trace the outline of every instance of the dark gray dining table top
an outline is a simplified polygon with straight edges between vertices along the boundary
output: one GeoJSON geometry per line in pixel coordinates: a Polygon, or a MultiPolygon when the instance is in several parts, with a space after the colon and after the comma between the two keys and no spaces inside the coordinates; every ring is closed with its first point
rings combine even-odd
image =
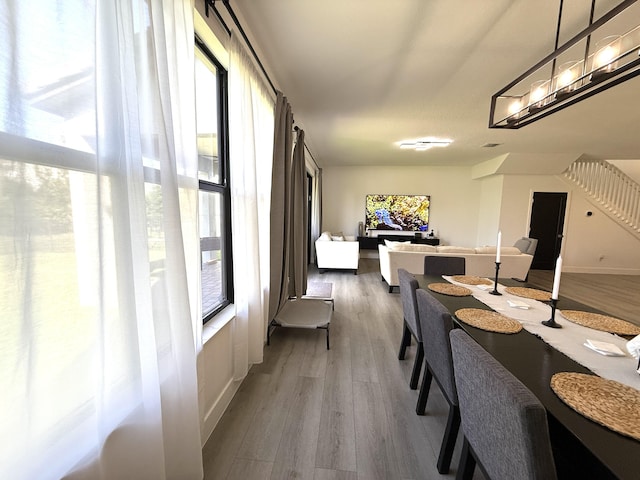
{"type": "MultiPolygon", "coordinates": [[[[556,463],[570,463],[581,462],[574,467],[589,476],[583,478],[601,478],[640,479],[640,442],[617,433],[590,420],[573,410],[560,400],[550,387],[550,380],[553,374],[564,371],[590,373],[589,370],[546,343],[541,338],[524,330],[516,334],[503,334],[488,332],[468,325],[456,319],[456,326],[462,328],[534,393],[547,410],[556,463]]],[[[446,281],[439,275],[416,275],[420,288],[425,289],[441,302],[453,314],[460,308],[473,308],[492,309],[472,296],[456,297],[433,292],[427,288],[427,284],[446,281]]],[[[560,296],[557,309],[569,309],[603,313],[591,307],[560,296]]],[[[506,286],[536,287],[513,279],[500,279],[499,283],[506,286]]]]}

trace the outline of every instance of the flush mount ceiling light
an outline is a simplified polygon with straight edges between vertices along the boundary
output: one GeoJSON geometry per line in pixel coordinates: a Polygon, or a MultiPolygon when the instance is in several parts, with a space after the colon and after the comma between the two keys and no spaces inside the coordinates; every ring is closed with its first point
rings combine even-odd
{"type": "Polygon", "coordinates": [[[411,140],[404,141],[397,143],[401,149],[412,149],[418,151],[424,151],[430,149],[434,147],[445,147],[452,143],[453,140],[447,139],[425,138],[427,139],[411,140]]]}
{"type": "Polygon", "coordinates": [[[562,46],[558,46],[564,0],[560,0],[554,51],[491,97],[489,128],[517,129],[592,96],[640,74],[640,25],[628,31],[627,25],[637,24],[640,13],[636,0],[624,0],[594,22],[595,0],[591,1],[588,26],[562,46]]]}

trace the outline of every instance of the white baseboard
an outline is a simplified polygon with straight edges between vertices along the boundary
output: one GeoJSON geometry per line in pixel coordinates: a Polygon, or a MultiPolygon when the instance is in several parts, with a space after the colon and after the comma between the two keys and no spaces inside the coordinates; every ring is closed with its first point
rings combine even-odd
{"type": "Polygon", "coordinates": [[[212,406],[205,415],[201,428],[201,441],[203,447],[211,435],[217,424],[226,410],[242,382],[241,380],[235,381],[232,378],[226,385],[212,406]]]}
{"type": "Polygon", "coordinates": [[[572,273],[600,274],[632,275],[640,275],[640,268],[633,268],[611,267],[595,267],[591,266],[587,267],[582,267],[568,266],[564,265],[562,269],[563,272],[572,273]]]}

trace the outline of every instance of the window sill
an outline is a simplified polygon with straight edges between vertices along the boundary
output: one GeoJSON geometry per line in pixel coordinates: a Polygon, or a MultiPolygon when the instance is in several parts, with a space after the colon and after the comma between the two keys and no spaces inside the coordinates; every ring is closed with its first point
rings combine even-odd
{"type": "Polygon", "coordinates": [[[213,318],[206,323],[203,327],[202,334],[202,344],[205,344],[212,338],[225,326],[232,320],[235,318],[235,314],[236,312],[234,304],[230,304],[221,311],[213,318]]]}

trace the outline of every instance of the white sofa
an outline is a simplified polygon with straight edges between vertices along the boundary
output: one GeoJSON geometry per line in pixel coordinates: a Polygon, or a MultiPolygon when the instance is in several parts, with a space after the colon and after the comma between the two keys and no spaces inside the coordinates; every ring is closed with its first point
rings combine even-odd
{"type": "Polygon", "coordinates": [[[315,241],[316,257],[316,262],[320,273],[324,273],[328,269],[338,269],[353,270],[353,274],[357,274],[359,259],[359,243],[355,237],[338,234],[332,234],[329,232],[323,232],[319,238],[315,241]]]}
{"type": "MultiPolygon", "coordinates": [[[[470,275],[491,278],[495,278],[495,272],[496,246],[471,248],[452,246],[438,246],[424,245],[396,242],[387,242],[378,246],[380,268],[382,279],[386,281],[389,286],[389,292],[399,285],[398,281],[397,270],[402,267],[411,273],[420,274],[424,273],[424,256],[452,256],[465,258],[465,274],[470,275]]],[[[516,247],[502,247],[499,277],[514,278],[521,280],[526,278],[533,259],[532,255],[522,252],[516,247]]]]}

